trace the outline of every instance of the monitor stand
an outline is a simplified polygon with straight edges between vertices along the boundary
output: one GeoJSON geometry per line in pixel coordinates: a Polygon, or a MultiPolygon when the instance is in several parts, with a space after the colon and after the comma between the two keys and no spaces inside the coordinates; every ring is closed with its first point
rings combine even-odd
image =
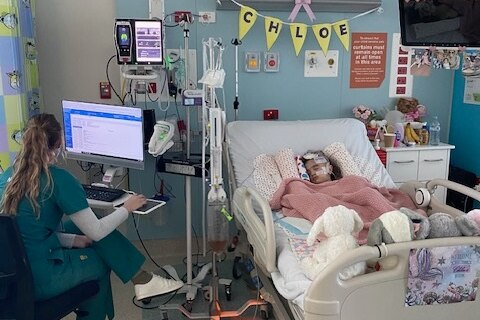
{"type": "Polygon", "coordinates": [[[125,169],[122,167],[109,166],[106,170],[102,178],[102,182],[109,186],[110,187],[112,187],[112,182],[115,176],[121,175],[125,174],[125,169]]]}

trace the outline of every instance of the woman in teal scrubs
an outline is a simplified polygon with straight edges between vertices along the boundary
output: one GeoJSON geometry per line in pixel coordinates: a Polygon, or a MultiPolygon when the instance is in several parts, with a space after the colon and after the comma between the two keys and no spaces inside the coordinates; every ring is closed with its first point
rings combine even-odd
{"type": "Polygon", "coordinates": [[[100,292],[81,306],[80,310],[88,312],[81,320],[104,320],[106,316],[113,320],[114,314],[110,278],[111,270],[124,282],[131,281],[135,284],[135,292],[138,300],[179,289],[184,283],[145,272],[142,268],[145,258],[116,228],[127,219],[129,214],[147,202],[143,195],[136,195],[129,198],[122,207],[102,219],[98,219],[89,207],[83,188],[76,178],[67,171],[54,165],[63,145],[61,126],[52,114],[40,114],[30,118],[23,136],[22,150],[18,153],[13,166],[0,175],[1,212],[15,216],[31,267],[34,279],[36,300],[43,300],[59,294],[81,283],[91,280],[99,280],[100,292]],[[64,215],[71,219],[65,223],[61,223],[64,215]]]}

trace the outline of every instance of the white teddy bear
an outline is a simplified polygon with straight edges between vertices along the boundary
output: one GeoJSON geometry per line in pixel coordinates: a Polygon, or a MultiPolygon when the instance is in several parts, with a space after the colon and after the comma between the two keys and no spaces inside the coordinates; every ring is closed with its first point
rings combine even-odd
{"type": "MultiPolygon", "coordinates": [[[[304,258],[301,262],[301,265],[309,279],[313,280],[329,263],[333,261],[343,253],[352,249],[358,247],[356,239],[352,236],[352,232],[359,232],[363,227],[363,222],[358,214],[355,210],[349,209],[339,204],[338,206],[327,208],[323,214],[315,221],[309,233],[307,240],[308,245],[313,245],[318,234],[322,233],[328,238],[321,241],[311,257],[304,258]]],[[[359,262],[346,268],[339,273],[340,279],[345,280],[349,279],[357,275],[365,273],[366,267],[366,262],[359,262]]]]}

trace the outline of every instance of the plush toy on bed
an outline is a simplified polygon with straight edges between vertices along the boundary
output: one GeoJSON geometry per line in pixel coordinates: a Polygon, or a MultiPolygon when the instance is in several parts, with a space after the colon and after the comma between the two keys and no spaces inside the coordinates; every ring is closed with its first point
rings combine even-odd
{"type": "MultiPolygon", "coordinates": [[[[367,240],[367,244],[371,246],[377,245],[411,241],[415,239],[424,239],[429,235],[430,225],[428,218],[419,214],[416,212],[407,208],[402,208],[399,210],[395,210],[384,213],[379,218],[375,219],[369,229],[367,240]]],[[[368,265],[378,271],[383,270],[392,269],[397,263],[399,259],[395,256],[387,256],[378,261],[376,259],[368,262],[368,265]]]]}
{"type": "Polygon", "coordinates": [[[465,215],[456,218],[457,222],[457,225],[461,231],[463,235],[468,236],[480,236],[480,210],[478,209],[474,209],[469,212],[465,215]]]}
{"type": "MultiPolygon", "coordinates": [[[[428,217],[429,227],[426,238],[430,239],[447,237],[470,236],[480,235],[480,210],[473,210],[467,214],[455,217],[449,214],[440,212],[432,214],[428,217]]],[[[414,213],[414,211],[406,208],[402,208],[402,212],[410,212],[414,213]]]]}
{"type": "MultiPolygon", "coordinates": [[[[307,245],[313,245],[318,235],[322,233],[328,238],[321,241],[311,257],[307,257],[301,261],[301,265],[305,272],[308,278],[313,279],[330,263],[342,254],[359,246],[356,240],[352,235],[353,232],[359,232],[363,227],[363,222],[357,212],[341,205],[327,208],[323,214],[314,222],[307,239],[307,245]]],[[[365,272],[366,266],[365,262],[359,262],[342,270],[339,274],[340,279],[345,280],[365,272]]]]}

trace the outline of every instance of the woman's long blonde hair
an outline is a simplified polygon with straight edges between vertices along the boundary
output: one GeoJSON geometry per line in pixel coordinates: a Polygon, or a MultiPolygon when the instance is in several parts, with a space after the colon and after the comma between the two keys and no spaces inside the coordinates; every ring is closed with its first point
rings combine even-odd
{"type": "Polygon", "coordinates": [[[26,129],[22,137],[22,147],[14,162],[12,176],[6,187],[1,205],[1,211],[11,215],[16,215],[20,201],[25,197],[29,200],[35,214],[39,217],[40,211],[40,207],[37,199],[40,192],[40,177],[42,173],[46,173],[47,179],[45,189],[48,190],[53,182],[48,167],[54,157],[55,149],[61,147],[62,141],[62,129],[60,123],[55,119],[54,115],[42,113],[34,116],[28,121],[26,129]]]}

